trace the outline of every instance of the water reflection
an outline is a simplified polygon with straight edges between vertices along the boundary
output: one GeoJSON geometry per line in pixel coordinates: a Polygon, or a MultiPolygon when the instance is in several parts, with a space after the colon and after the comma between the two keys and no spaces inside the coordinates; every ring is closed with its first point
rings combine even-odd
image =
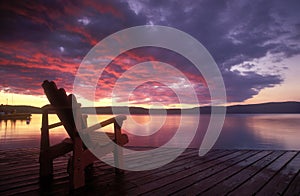
{"type": "Polygon", "coordinates": [[[215,145],[215,148],[219,148],[221,149],[225,148],[236,149],[263,149],[272,148],[276,149],[281,148],[280,144],[276,143],[267,142],[262,138],[257,135],[253,129],[253,126],[258,122],[254,119],[257,117],[246,114],[232,114],[226,116],[226,118],[222,131],[218,140],[215,145]]]}
{"type": "MultiPolygon", "coordinates": [[[[11,121],[13,120],[0,121],[0,149],[9,148],[14,148],[35,147],[39,147],[40,143],[40,135],[41,119],[41,115],[37,114],[33,114],[31,120],[29,124],[24,120],[17,120],[11,121]]],[[[51,130],[51,141],[50,139],[51,144],[57,143],[62,140],[60,139],[66,136],[65,132],[63,128],[59,128],[56,132],[51,130]]],[[[50,115],[49,120],[50,124],[58,121],[56,115],[50,115]]]]}
{"type": "Polygon", "coordinates": [[[300,138],[300,114],[237,114],[233,114],[231,115],[227,115],[223,129],[219,139],[214,147],[219,148],[258,149],[277,149],[296,150],[300,149],[299,137],[300,138]]]}
{"type": "Polygon", "coordinates": [[[247,122],[247,127],[251,127],[255,135],[263,141],[265,146],[273,144],[273,148],[277,147],[279,149],[299,149],[300,127],[300,120],[299,115],[291,114],[282,114],[279,119],[276,114],[270,114],[268,115],[255,115],[251,116],[247,122]]]}
{"type": "MultiPolygon", "coordinates": [[[[224,126],[214,148],[227,149],[272,149],[295,150],[300,150],[300,114],[262,114],[256,115],[242,114],[232,114],[226,116],[224,126]]],[[[129,135],[129,141],[128,145],[133,146],[161,146],[170,140],[176,132],[180,123],[181,117],[178,115],[173,115],[167,116],[166,121],[158,131],[152,131],[157,128],[155,124],[149,124],[149,116],[141,115],[136,115],[132,118],[146,128],[144,129],[135,126],[128,121],[124,121],[124,131],[129,135]],[[139,131],[144,132],[146,136],[139,136],[132,134],[139,131]]],[[[41,120],[41,115],[33,114],[30,124],[26,124],[26,121],[0,121],[0,149],[7,148],[39,147],[41,120]]],[[[173,145],[185,143],[189,143],[187,135],[192,134],[191,129],[198,121],[200,123],[197,132],[189,147],[198,148],[200,145],[208,126],[210,115],[203,115],[198,119],[192,115],[187,115],[183,117],[184,132],[180,135],[173,145]]],[[[57,143],[68,136],[63,127],[58,127],[50,131],[51,140],[50,141],[51,144],[57,143]]],[[[56,115],[49,115],[49,123],[54,123],[58,121],[56,115]]],[[[97,121],[102,121],[110,117],[109,115],[99,115],[97,121]]],[[[104,131],[112,131],[113,126],[107,126],[104,131]]],[[[158,115],[153,115],[154,121],[162,117],[158,115]]],[[[91,121],[92,118],[88,118],[88,125],[96,123],[91,121]]]]}

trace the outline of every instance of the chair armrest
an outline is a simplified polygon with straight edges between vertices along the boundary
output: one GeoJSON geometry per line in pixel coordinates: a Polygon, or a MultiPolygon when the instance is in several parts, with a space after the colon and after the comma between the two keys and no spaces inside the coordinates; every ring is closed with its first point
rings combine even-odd
{"type": "Polygon", "coordinates": [[[119,115],[119,116],[114,117],[101,122],[84,129],[80,130],[81,133],[86,133],[91,132],[106,126],[110,124],[117,123],[121,123],[125,120],[126,120],[127,117],[123,115],[119,115]]]}
{"type": "Polygon", "coordinates": [[[123,115],[118,115],[118,116],[111,118],[107,120],[103,121],[99,123],[101,126],[102,127],[104,127],[110,124],[114,123],[118,122],[116,123],[122,123],[125,119],[126,121],[127,117],[123,115]]]}
{"type": "Polygon", "coordinates": [[[55,124],[48,125],[48,129],[52,129],[58,127],[58,126],[62,126],[64,124],[61,122],[57,122],[59,123],[53,123],[55,124]]]}

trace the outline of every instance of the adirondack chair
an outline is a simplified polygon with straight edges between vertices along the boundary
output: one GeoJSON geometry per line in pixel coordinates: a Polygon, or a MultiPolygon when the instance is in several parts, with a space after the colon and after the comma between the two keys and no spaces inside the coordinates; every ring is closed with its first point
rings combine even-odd
{"type": "MultiPolygon", "coordinates": [[[[128,141],[127,135],[121,133],[121,127],[123,122],[127,117],[120,115],[90,127],[87,127],[86,116],[81,113],[80,105],[72,94],[68,95],[68,96],[63,88],[58,89],[56,85],[53,81],[49,82],[47,80],[43,82],[42,86],[47,97],[50,103],[50,105],[43,107],[40,148],[40,176],[41,180],[51,178],[53,174],[53,160],[56,158],[72,151],[72,155],[69,160],[68,167],[70,179],[70,189],[76,189],[85,186],[85,169],[93,164],[93,162],[97,159],[85,145],[79,135],[79,131],[84,130],[92,131],[111,124],[114,124],[114,133],[107,133],[108,136],[117,144],[121,146],[125,145],[128,141]],[[51,146],[50,145],[49,130],[59,126],[63,126],[70,138],[65,139],[61,143],[51,146]],[[60,121],[60,122],[49,125],[48,115],[52,113],[56,113],[60,121]],[[74,126],[76,122],[78,126],[74,126]],[[71,107],[73,102],[73,108],[71,107]],[[72,115],[74,111],[75,115],[72,115]],[[75,117],[77,121],[74,120],[75,117]]],[[[112,152],[114,156],[115,166],[122,166],[122,151],[114,146],[112,142],[103,145],[103,149],[101,146],[101,152],[105,155],[112,152]]],[[[115,168],[116,173],[123,172],[115,168]]]]}

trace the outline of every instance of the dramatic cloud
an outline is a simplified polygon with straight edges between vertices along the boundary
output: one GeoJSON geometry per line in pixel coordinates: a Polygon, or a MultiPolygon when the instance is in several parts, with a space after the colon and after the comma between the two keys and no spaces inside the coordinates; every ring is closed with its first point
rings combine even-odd
{"type": "MultiPolygon", "coordinates": [[[[79,1],[30,1],[8,0],[0,2],[0,72],[1,76],[0,92],[8,91],[21,94],[31,94],[38,95],[43,93],[39,85],[46,79],[57,81],[58,85],[65,87],[69,93],[72,89],[74,77],[82,59],[93,46],[102,39],[111,34],[125,28],[147,24],[164,25],[177,28],[192,35],[202,43],[212,55],[219,67],[224,78],[229,102],[241,102],[250,98],[259,93],[263,88],[271,88],[284,82],[281,71],[290,67],[279,67],[272,63],[281,61],[286,58],[300,54],[300,1],[212,1],[208,0],[200,1],[171,1],[131,0],[99,1],[95,0],[79,1]]],[[[189,79],[197,93],[200,103],[209,103],[209,95],[204,78],[197,71],[189,61],[173,52],[155,48],[147,47],[126,52],[114,60],[105,70],[99,81],[96,95],[98,99],[110,97],[112,90],[117,79],[135,64],[147,61],[161,61],[172,65],[179,70],[189,79]]],[[[170,88],[158,83],[147,82],[143,85],[139,85],[135,92],[127,98],[133,103],[144,104],[154,102],[159,102],[173,104],[178,102],[178,98],[170,88]]],[[[126,78],[128,86],[135,85],[135,78],[126,78]]],[[[147,73],[139,73],[136,77],[144,77],[147,73]]],[[[181,85],[180,78],[172,86],[181,85]]],[[[168,74],[161,70],[161,78],[168,74]]],[[[121,96],[125,99],[125,94],[121,96]]]]}
{"type": "Polygon", "coordinates": [[[178,28],[189,33],[198,39],[211,53],[222,71],[227,89],[229,101],[242,101],[257,94],[261,89],[279,84],[282,80],[279,73],[269,70],[269,74],[259,74],[255,72],[248,72],[245,76],[238,72],[232,72],[231,67],[244,62],[263,57],[270,53],[274,56],[280,57],[278,60],[300,53],[299,35],[300,13],[297,11],[300,5],[298,1],[257,1],[253,2],[243,1],[203,1],[199,2],[193,1],[164,1],[164,3],[160,3],[150,1],[130,1],[131,7],[135,12],[140,14],[144,13],[152,23],[166,25],[178,28]]]}

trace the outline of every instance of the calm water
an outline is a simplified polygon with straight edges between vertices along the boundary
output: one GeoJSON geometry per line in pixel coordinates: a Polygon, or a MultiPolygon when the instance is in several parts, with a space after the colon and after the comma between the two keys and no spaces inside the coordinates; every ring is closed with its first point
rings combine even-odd
{"type": "MultiPolygon", "coordinates": [[[[226,116],[224,126],[214,148],[225,149],[272,149],[295,150],[300,150],[300,114],[232,114],[226,116]]],[[[133,146],[160,146],[166,143],[175,134],[180,122],[180,115],[173,115],[167,116],[164,124],[160,127],[160,123],[155,123],[149,124],[150,120],[149,116],[143,115],[136,115],[132,118],[141,126],[135,126],[127,120],[123,126],[129,137],[130,141],[128,145],[133,146]],[[136,133],[138,133],[145,136],[137,136],[136,133]],[[155,133],[153,130],[157,130],[155,133]]],[[[39,147],[41,120],[41,115],[34,114],[30,123],[26,125],[26,121],[0,121],[0,149],[32,147],[39,147]]],[[[190,147],[199,147],[208,124],[210,115],[201,115],[200,120],[191,115],[183,116],[183,128],[187,134],[182,134],[176,142],[186,142],[186,136],[191,132],[191,128],[195,122],[199,121],[199,127],[196,135],[190,145],[190,147]]],[[[51,144],[59,142],[64,138],[68,137],[63,128],[51,129],[51,144]]],[[[163,118],[158,115],[153,117],[152,122],[158,122],[163,118]]],[[[57,117],[54,115],[49,117],[51,123],[57,122],[57,117]]],[[[102,115],[98,117],[100,121],[110,117],[102,115]]],[[[110,131],[112,126],[105,128],[106,131],[110,131]]],[[[88,117],[89,126],[93,124],[88,117]]]]}

